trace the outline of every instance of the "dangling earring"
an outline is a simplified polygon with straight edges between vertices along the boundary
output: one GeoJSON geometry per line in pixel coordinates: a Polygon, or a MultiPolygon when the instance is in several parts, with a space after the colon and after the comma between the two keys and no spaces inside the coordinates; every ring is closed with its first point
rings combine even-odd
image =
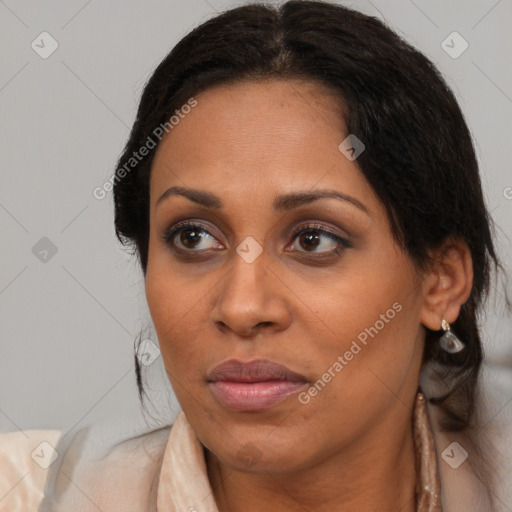
{"type": "Polygon", "coordinates": [[[465,344],[450,330],[450,325],[443,317],[441,325],[444,333],[439,340],[440,345],[443,350],[449,353],[457,353],[461,351],[465,348],[465,344]]]}

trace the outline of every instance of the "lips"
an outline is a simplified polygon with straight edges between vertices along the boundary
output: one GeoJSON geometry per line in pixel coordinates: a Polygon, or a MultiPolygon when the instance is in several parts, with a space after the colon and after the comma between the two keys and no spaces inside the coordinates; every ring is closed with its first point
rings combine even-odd
{"type": "Polygon", "coordinates": [[[272,407],[283,401],[308,383],[306,378],[284,366],[268,360],[259,360],[243,362],[237,360],[229,360],[215,367],[207,376],[209,387],[213,395],[222,406],[238,411],[261,411],[272,407]]]}

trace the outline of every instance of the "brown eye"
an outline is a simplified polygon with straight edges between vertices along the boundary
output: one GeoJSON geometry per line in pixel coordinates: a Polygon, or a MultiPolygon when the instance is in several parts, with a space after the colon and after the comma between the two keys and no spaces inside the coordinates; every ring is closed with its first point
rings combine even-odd
{"type": "Polygon", "coordinates": [[[310,231],[309,233],[301,234],[299,238],[300,245],[304,248],[308,250],[313,250],[317,248],[320,242],[320,238],[322,238],[316,233],[312,234],[310,231]]]}
{"type": "Polygon", "coordinates": [[[304,250],[298,250],[298,252],[302,252],[316,254],[320,254],[339,253],[339,250],[344,248],[351,247],[351,245],[349,241],[319,225],[311,225],[300,230],[292,237],[298,241],[294,243],[304,250]]]}
{"type": "Polygon", "coordinates": [[[201,231],[194,229],[183,229],[179,234],[179,239],[181,244],[188,248],[195,248],[198,243],[202,239],[201,231]]]}
{"type": "Polygon", "coordinates": [[[166,243],[179,250],[191,252],[203,252],[212,249],[225,248],[205,229],[198,225],[190,223],[176,225],[167,230],[162,238],[166,243]]]}

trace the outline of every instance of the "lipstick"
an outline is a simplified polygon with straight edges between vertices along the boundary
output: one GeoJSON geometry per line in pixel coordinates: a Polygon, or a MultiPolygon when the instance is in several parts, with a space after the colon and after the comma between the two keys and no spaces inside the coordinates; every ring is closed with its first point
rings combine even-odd
{"type": "Polygon", "coordinates": [[[217,401],[225,407],[237,411],[254,412],[268,409],[278,404],[308,384],[307,380],[304,376],[294,372],[285,366],[268,360],[260,359],[247,362],[231,359],[217,366],[206,375],[210,389],[217,401]]]}

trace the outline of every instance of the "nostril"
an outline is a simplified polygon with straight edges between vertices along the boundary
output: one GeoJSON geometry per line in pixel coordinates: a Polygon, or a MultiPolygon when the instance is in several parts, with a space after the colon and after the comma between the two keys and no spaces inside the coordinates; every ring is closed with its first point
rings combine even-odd
{"type": "Polygon", "coordinates": [[[259,323],[251,329],[251,331],[258,328],[259,326],[264,327],[272,325],[272,322],[268,321],[264,322],[261,322],[259,323]]]}

